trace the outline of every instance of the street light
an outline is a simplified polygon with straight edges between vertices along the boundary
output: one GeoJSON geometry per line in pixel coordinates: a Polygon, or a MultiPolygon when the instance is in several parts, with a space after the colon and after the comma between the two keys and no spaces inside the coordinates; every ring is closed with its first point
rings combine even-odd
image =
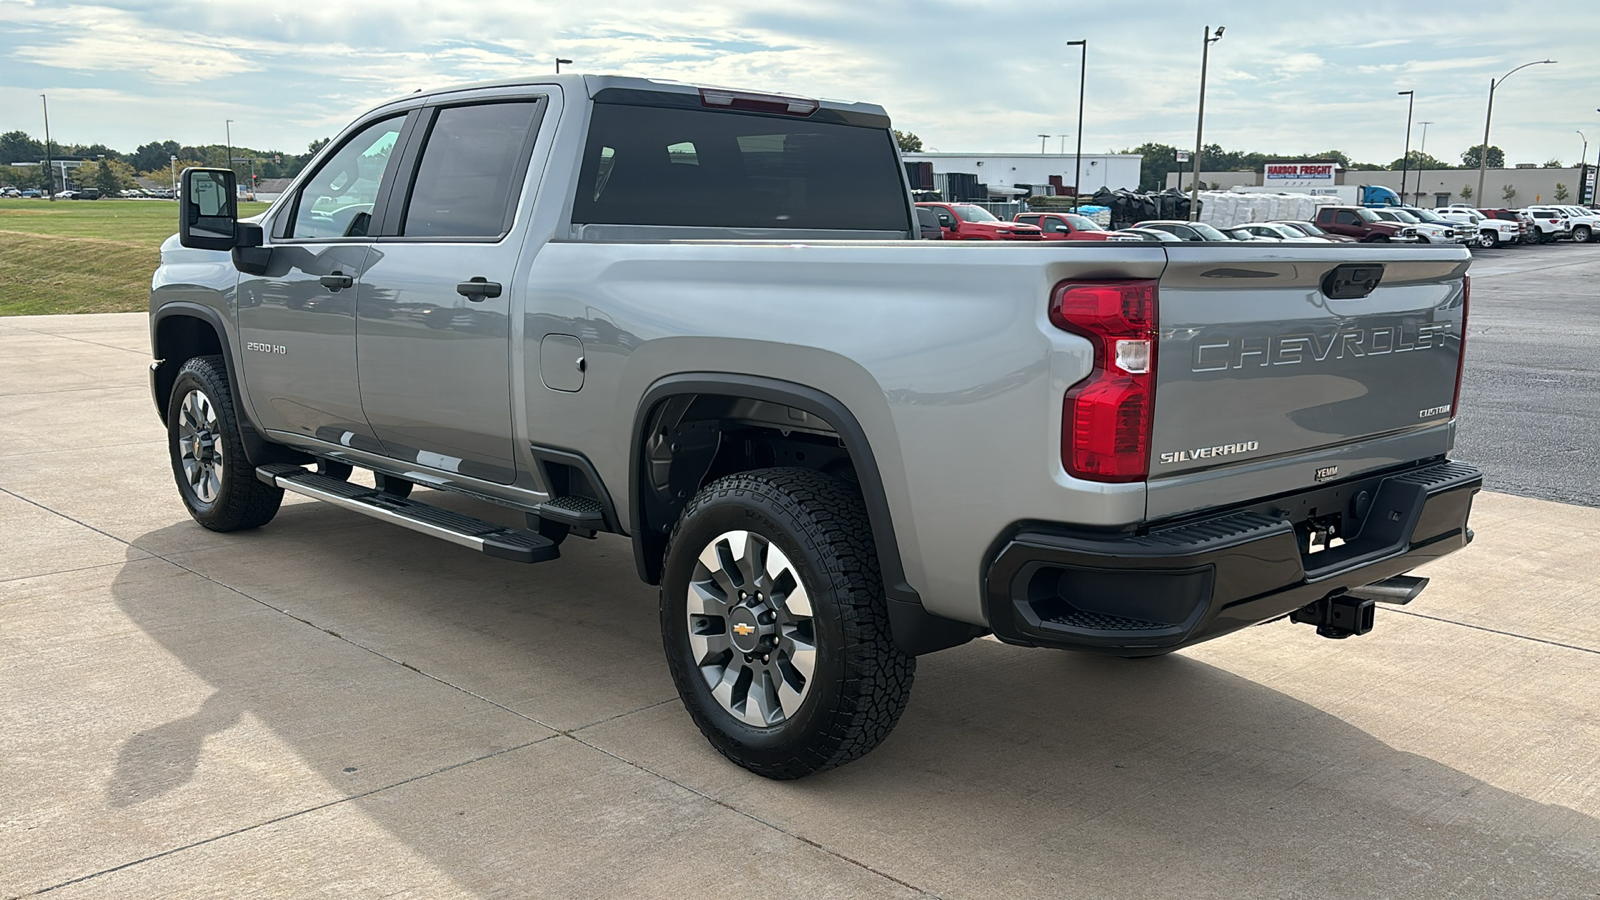
{"type": "Polygon", "coordinates": [[[47,95],[41,94],[44,116],[44,123],[46,138],[46,173],[47,178],[46,193],[49,200],[54,201],[54,171],[49,130],[47,95]]]}
{"type": "Polygon", "coordinates": [[[172,188],[174,199],[177,195],[177,184],[176,167],[177,155],[171,155],[170,160],[170,165],[172,181],[172,188]]]}
{"type": "Polygon", "coordinates": [[[225,128],[227,139],[227,149],[228,167],[233,172],[233,156],[231,148],[231,125],[232,119],[225,120],[225,128]]]}
{"type": "Polygon", "coordinates": [[[555,73],[560,75],[560,68],[562,64],[572,65],[574,60],[561,58],[555,58],[555,73]]]}
{"type": "Polygon", "coordinates": [[[1423,129],[1421,142],[1421,146],[1418,152],[1425,154],[1427,127],[1435,122],[1432,121],[1419,121],[1417,124],[1421,125],[1423,129]]]}
{"type": "Polygon", "coordinates": [[[1064,143],[1065,137],[1070,136],[1070,132],[1062,134],[1056,135],[1060,140],[1058,151],[1060,155],[1064,155],[1064,143]]]}
{"type": "Polygon", "coordinates": [[[1509,71],[1497,81],[1492,78],[1487,104],[1484,135],[1483,142],[1480,148],[1480,164],[1477,194],[1479,202],[1483,202],[1484,179],[1489,142],[1490,125],[1495,88],[1517,71],[1530,66],[1544,64],[1553,64],[1557,61],[1548,59],[1541,61],[1536,61],[1524,64],[1509,71]]]}
{"type": "Polygon", "coordinates": [[[1041,148],[1040,153],[1043,154],[1046,152],[1046,142],[1050,134],[1038,134],[1037,136],[1041,138],[1041,148]]]}
{"type": "Polygon", "coordinates": [[[1199,205],[1198,196],[1203,146],[1202,142],[1205,94],[1208,62],[1209,46],[1222,37],[1226,26],[1217,26],[1214,36],[1208,25],[1204,34],[1201,78],[1197,122],[1196,148],[1193,161],[1193,183],[1191,187],[1191,206],[1189,216],[1189,221],[1197,221],[1199,216],[1199,205]]]}
{"type": "Polygon", "coordinates": [[[1087,44],[1086,40],[1067,41],[1068,46],[1080,46],[1080,98],[1078,110],[1077,135],[1077,143],[1075,158],[1074,200],[1073,208],[1075,212],[1079,210],[1081,189],[1080,185],[1081,173],[1082,132],[1086,66],[1087,44]]]}
{"type": "Polygon", "coordinates": [[[1580,154],[1580,178],[1578,204],[1582,206],[1585,202],[1585,195],[1587,192],[1587,138],[1580,129],[1576,131],[1583,140],[1583,148],[1580,154]]]}
{"type": "Polygon", "coordinates": [[[1414,105],[1414,90],[1398,91],[1397,95],[1408,96],[1408,115],[1405,145],[1405,149],[1402,159],[1402,182],[1400,196],[1402,205],[1405,205],[1405,200],[1409,162],[1409,143],[1414,105]]]}

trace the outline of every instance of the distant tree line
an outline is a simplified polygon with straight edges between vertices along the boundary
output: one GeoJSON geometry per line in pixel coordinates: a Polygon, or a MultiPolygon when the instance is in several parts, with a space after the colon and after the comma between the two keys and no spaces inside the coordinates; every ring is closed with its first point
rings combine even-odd
{"type": "MultiPolygon", "coordinates": [[[[50,151],[52,157],[77,157],[90,161],[73,172],[72,179],[80,185],[97,187],[106,193],[134,187],[136,176],[167,183],[174,164],[179,171],[188,166],[228,167],[228,147],[217,144],[192,146],[173,141],[151,141],[127,153],[99,144],[65,144],[52,141],[50,151]]],[[[44,142],[23,131],[0,133],[0,179],[21,187],[45,188],[49,178],[43,166],[36,165],[21,169],[12,167],[12,163],[39,163],[47,157],[44,142]]],[[[256,176],[262,179],[296,176],[328,139],[319,139],[310,143],[303,154],[238,146],[232,148],[236,171],[241,172],[241,183],[249,177],[252,159],[256,176]]]]}
{"type": "MultiPolygon", "coordinates": [[[[1342,151],[1330,150],[1314,154],[1275,154],[1255,152],[1227,151],[1216,143],[1204,147],[1200,169],[1207,172],[1242,171],[1260,171],[1267,162],[1336,161],[1346,170],[1451,169],[1478,169],[1482,144],[1467,149],[1460,154],[1461,164],[1456,166],[1417,150],[1384,165],[1355,161],[1342,151]]],[[[1175,160],[1179,149],[1165,144],[1151,142],[1123,151],[1143,155],[1140,189],[1146,191],[1162,190],[1169,174],[1179,170],[1188,173],[1193,171],[1193,159],[1180,164],[1175,160]]],[[[1497,146],[1489,146],[1486,163],[1488,168],[1504,168],[1505,152],[1497,146]]],[[[1558,159],[1551,159],[1543,165],[1550,168],[1560,168],[1564,164],[1558,159]]]]}

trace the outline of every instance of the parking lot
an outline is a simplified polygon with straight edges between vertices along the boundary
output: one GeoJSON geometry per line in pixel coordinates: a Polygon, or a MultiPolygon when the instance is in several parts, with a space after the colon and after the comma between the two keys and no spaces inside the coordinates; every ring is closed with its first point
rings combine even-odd
{"type": "Polygon", "coordinates": [[[1474,514],[1477,542],[1426,572],[1435,582],[1411,607],[1381,609],[1373,634],[1334,642],[1282,620],[1163,658],[1133,661],[1015,648],[986,639],[921,659],[911,705],[893,736],[865,760],[800,782],[766,782],[716,756],[680,707],[661,654],[654,589],[638,583],[626,540],[568,541],[561,562],[531,568],[495,560],[292,495],[271,526],[226,536],[193,525],[177,497],[145,381],[149,342],[142,314],[0,318],[0,742],[6,765],[0,804],[0,896],[837,897],[1596,897],[1600,865],[1600,619],[1594,612],[1600,428],[1600,244],[1476,250],[1459,456],[1489,471],[1474,514]]]}

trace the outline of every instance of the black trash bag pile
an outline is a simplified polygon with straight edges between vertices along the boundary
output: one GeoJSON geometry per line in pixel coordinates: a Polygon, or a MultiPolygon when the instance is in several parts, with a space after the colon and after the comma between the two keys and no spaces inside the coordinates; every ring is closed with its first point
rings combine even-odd
{"type": "Polygon", "coordinates": [[[1113,230],[1127,228],[1140,221],[1164,219],[1188,220],[1190,211],[1190,200],[1188,194],[1170,188],[1160,193],[1145,193],[1121,189],[1113,191],[1107,188],[1102,188],[1093,195],[1091,202],[1095,205],[1108,207],[1111,211],[1111,226],[1113,230]]]}

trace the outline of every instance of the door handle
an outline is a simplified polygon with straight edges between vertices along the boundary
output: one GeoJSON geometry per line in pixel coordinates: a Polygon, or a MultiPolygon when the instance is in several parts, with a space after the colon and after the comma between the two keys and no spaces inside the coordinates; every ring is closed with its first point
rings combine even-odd
{"type": "Polygon", "coordinates": [[[342,273],[336,270],[333,274],[324,275],[319,278],[319,282],[332,292],[336,292],[342,289],[351,288],[353,285],[353,277],[342,273]]]}
{"type": "Polygon", "coordinates": [[[498,298],[502,292],[502,287],[500,283],[487,281],[483,276],[475,276],[467,281],[458,283],[456,290],[461,295],[473,302],[480,302],[486,298],[498,298]]]}

